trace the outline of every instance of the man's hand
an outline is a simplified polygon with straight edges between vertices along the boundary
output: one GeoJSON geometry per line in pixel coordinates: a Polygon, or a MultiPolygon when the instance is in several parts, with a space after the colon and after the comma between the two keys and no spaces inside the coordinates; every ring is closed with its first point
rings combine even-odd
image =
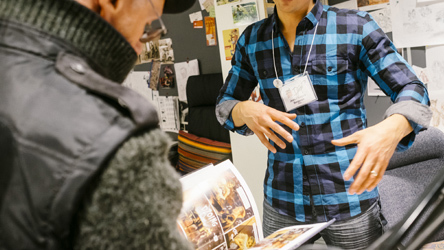
{"type": "Polygon", "coordinates": [[[359,172],[349,189],[350,195],[355,193],[362,194],[365,190],[369,191],[373,190],[381,180],[384,174],[390,160],[400,140],[413,130],[408,121],[404,116],[398,114],[394,114],[383,121],[373,126],[355,133],[347,137],[337,140],[333,140],[332,143],[337,146],[344,146],[350,144],[357,144],[358,148],[355,156],[350,165],[344,174],[344,179],[349,181],[359,168],[359,172]]]}
{"type": "Polygon", "coordinates": [[[289,133],[277,123],[278,121],[294,130],[299,130],[299,125],[292,120],[296,118],[296,114],[290,114],[276,110],[265,105],[264,104],[251,101],[244,101],[236,104],[232,111],[232,116],[235,126],[239,127],[245,124],[250,128],[267,148],[274,153],[276,153],[276,149],[271,145],[267,138],[271,140],[281,148],[285,148],[285,144],[276,134],[280,135],[289,142],[292,142],[293,138],[292,134],[289,133]]]}

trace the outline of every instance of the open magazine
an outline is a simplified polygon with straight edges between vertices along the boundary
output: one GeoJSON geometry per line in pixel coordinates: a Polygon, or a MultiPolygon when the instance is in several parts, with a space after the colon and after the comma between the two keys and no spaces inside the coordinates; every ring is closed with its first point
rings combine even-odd
{"type": "Polygon", "coordinates": [[[197,171],[191,173],[181,178],[184,195],[184,205],[178,219],[178,226],[187,239],[193,243],[198,250],[232,250],[255,249],[294,249],[331,224],[334,220],[328,222],[308,225],[287,227],[276,232],[264,239],[258,210],[252,194],[243,178],[231,162],[227,160],[215,166],[209,165],[197,171]]]}

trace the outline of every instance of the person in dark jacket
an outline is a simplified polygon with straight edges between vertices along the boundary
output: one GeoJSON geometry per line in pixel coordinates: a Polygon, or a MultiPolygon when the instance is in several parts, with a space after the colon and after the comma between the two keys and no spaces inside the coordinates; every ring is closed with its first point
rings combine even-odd
{"type": "Polygon", "coordinates": [[[159,128],[157,114],[153,106],[136,93],[120,85],[134,65],[143,43],[166,32],[166,28],[155,30],[147,26],[164,12],[172,13],[184,11],[193,5],[193,0],[29,0],[0,0],[0,249],[192,249],[191,245],[178,231],[176,221],[182,205],[182,193],[179,177],[169,163],[167,155],[171,142],[159,128]]]}

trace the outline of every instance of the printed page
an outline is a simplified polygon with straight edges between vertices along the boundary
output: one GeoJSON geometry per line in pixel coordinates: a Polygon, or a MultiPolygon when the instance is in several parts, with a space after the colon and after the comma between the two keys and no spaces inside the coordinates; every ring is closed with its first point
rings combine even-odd
{"type": "Polygon", "coordinates": [[[132,89],[143,96],[145,99],[152,103],[153,102],[152,95],[152,88],[151,90],[149,86],[150,80],[149,82],[150,76],[150,72],[146,71],[132,71],[127,77],[125,81],[121,84],[124,86],[128,87],[132,89]]]}
{"type": "Polygon", "coordinates": [[[233,164],[229,161],[225,161],[215,166],[208,166],[185,176],[181,179],[184,195],[184,205],[178,220],[179,227],[184,235],[195,245],[195,249],[246,249],[252,247],[258,242],[263,239],[262,228],[258,211],[251,192],[243,179],[233,164]]]}
{"type": "Polygon", "coordinates": [[[256,245],[252,250],[269,250],[278,249],[285,250],[294,249],[300,246],[305,242],[324,229],[334,222],[334,219],[327,222],[314,224],[297,226],[287,227],[277,231],[267,237],[256,245]]]}
{"type": "Polygon", "coordinates": [[[173,97],[159,96],[157,97],[158,105],[158,110],[160,122],[160,126],[163,131],[165,131],[178,132],[179,128],[179,121],[178,110],[177,97],[173,97]]]}

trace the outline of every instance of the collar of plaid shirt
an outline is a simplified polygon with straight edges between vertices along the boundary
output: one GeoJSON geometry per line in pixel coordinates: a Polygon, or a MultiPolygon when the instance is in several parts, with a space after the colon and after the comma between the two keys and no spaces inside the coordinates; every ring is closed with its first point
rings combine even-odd
{"type": "MultiPolygon", "coordinates": [[[[347,191],[353,180],[345,181],[342,174],[348,167],[356,152],[356,145],[337,147],[331,144],[331,140],[348,136],[366,127],[366,114],[363,101],[368,75],[372,75],[383,90],[391,96],[393,102],[399,101],[396,96],[422,103],[427,103],[426,93],[415,84],[410,84],[418,80],[411,69],[396,51],[392,43],[367,12],[339,9],[322,5],[318,0],[313,8],[299,24],[297,28],[293,53],[287,43],[278,26],[276,9],[272,16],[247,27],[236,46],[236,51],[232,61],[233,66],[222,89],[223,94],[217,100],[221,108],[225,101],[245,101],[259,81],[263,103],[280,111],[286,112],[278,91],[272,83],[275,78],[272,51],[274,49],[277,75],[283,81],[303,72],[312,39],[315,25],[319,23],[312,52],[308,61],[307,69],[319,100],[292,111],[297,114],[296,122],[300,125],[300,131],[293,131],[283,126],[294,138],[293,143],[287,143],[285,150],[276,146],[277,153],[268,152],[268,166],[264,182],[264,196],[280,213],[291,216],[302,222],[326,221],[334,218],[338,220],[348,219],[364,212],[378,199],[378,189],[358,195],[350,195],[347,191]],[[274,48],[271,42],[271,29],[275,29],[274,48]],[[405,94],[410,91],[415,92],[414,96],[405,94]]],[[[243,134],[251,133],[247,127],[235,128],[230,115],[223,126],[243,134]]],[[[414,134],[402,142],[409,146],[413,142],[414,134]]]]}

